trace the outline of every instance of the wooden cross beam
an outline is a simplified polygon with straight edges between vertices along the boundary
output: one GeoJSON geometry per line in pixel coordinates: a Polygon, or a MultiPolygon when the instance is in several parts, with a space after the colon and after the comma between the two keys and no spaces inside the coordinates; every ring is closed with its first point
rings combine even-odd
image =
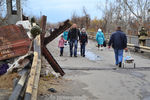
{"type": "Polygon", "coordinates": [[[46,45],[57,37],[66,30],[70,27],[71,27],[71,24],[69,20],[67,20],[62,24],[64,25],[59,26],[59,28],[54,30],[48,38],[47,36],[44,40],[44,45],[46,45]]]}
{"type": "Polygon", "coordinates": [[[57,29],[52,32],[50,36],[45,38],[44,35],[45,37],[46,31],[46,21],[47,17],[46,16],[42,16],[41,26],[42,30],[41,39],[41,47],[42,53],[50,65],[51,65],[55,72],[59,72],[62,77],[65,73],[57,62],[49,51],[46,47],[46,45],[56,38],[57,37],[66,30],[71,27],[71,24],[69,20],[67,20],[62,24],[64,25],[62,25],[57,29]]]}

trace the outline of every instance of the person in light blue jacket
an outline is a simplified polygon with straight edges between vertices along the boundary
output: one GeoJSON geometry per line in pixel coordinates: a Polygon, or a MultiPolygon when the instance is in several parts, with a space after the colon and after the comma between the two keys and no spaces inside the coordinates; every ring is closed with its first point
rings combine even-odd
{"type": "Polygon", "coordinates": [[[102,46],[103,48],[103,44],[105,40],[105,39],[104,35],[101,29],[98,29],[98,31],[96,35],[96,40],[98,44],[98,49],[100,47],[101,50],[103,50],[102,46]]]}
{"type": "Polygon", "coordinates": [[[68,30],[67,30],[63,32],[63,36],[64,40],[67,40],[68,36],[68,30]]]}

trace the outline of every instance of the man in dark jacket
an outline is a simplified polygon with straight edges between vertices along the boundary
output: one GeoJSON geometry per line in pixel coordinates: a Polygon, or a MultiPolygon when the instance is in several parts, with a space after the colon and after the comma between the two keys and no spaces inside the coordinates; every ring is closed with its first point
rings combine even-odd
{"type": "Polygon", "coordinates": [[[115,54],[116,65],[120,64],[119,65],[120,68],[122,64],[123,54],[123,49],[127,50],[127,38],[125,33],[121,31],[121,27],[117,27],[117,28],[116,32],[112,33],[112,34],[109,41],[109,47],[107,48],[110,48],[111,44],[114,50],[115,54]]]}
{"type": "Polygon", "coordinates": [[[74,57],[77,57],[77,48],[78,40],[80,37],[80,32],[78,28],[77,30],[77,25],[75,24],[73,24],[71,29],[70,29],[68,33],[68,37],[67,40],[69,41],[70,45],[70,57],[72,57],[73,53],[73,45],[74,47],[74,57]]]}
{"type": "Polygon", "coordinates": [[[82,28],[80,37],[80,41],[81,47],[80,46],[81,52],[81,56],[85,57],[85,47],[88,42],[88,38],[86,33],[86,29],[84,28],[82,28]]]}

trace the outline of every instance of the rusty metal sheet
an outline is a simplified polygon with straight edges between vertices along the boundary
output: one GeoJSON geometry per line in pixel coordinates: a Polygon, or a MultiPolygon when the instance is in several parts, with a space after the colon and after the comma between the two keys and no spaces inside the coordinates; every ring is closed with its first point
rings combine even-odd
{"type": "Polygon", "coordinates": [[[31,42],[27,35],[27,34],[24,28],[22,27],[24,26],[11,25],[6,26],[0,27],[0,60],[3,60],[19,56],[26,54],[28,52],[29,48],[31,42]]]}

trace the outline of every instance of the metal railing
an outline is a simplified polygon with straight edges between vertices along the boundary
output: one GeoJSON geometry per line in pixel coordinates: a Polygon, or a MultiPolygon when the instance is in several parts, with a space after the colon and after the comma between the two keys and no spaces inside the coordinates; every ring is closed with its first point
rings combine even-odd
{"type": "MultiPolygon", "coordinates": [[[[146,46],[140,46],[139,43],[138,36],[135,36],[127,35],[128,43],[129,44],[127,44],[129,48],[133,48],[135,51],[139,51],[150,52],[150,38],[147,38],[146,41],[146,46]]],[[[94,39],[95,41],[96,37],[96,33],[95,31],[95,35],[89,35],[87,36],[91,39],[94,39]]],[[[107,40],[109,40],[110,36],[110,34],[105,34],[106,41],[107,40]]]]}
{"type": "MultiPolygon", "coordinates": [[[[127,34],[127,39],[129,44],[133,44],[137,46],[139,45],[139,41],[138,36],[128,35],[127,34]]],[[[149,36],[146,40],[146,46],[149,47],[150,47],[150,38],[149,36]]],[[[92,33],[93,34],[95,35],[92,35],[93,38],[96,38],[96,32],[88,32],[88,34],[90,34],[89,36],[90,38],[92,33]]],[[[109,40],[109,39],[111,35],[111,33],[107,33],[106,35],[105,33],[105,38],[109,40]]]]}

